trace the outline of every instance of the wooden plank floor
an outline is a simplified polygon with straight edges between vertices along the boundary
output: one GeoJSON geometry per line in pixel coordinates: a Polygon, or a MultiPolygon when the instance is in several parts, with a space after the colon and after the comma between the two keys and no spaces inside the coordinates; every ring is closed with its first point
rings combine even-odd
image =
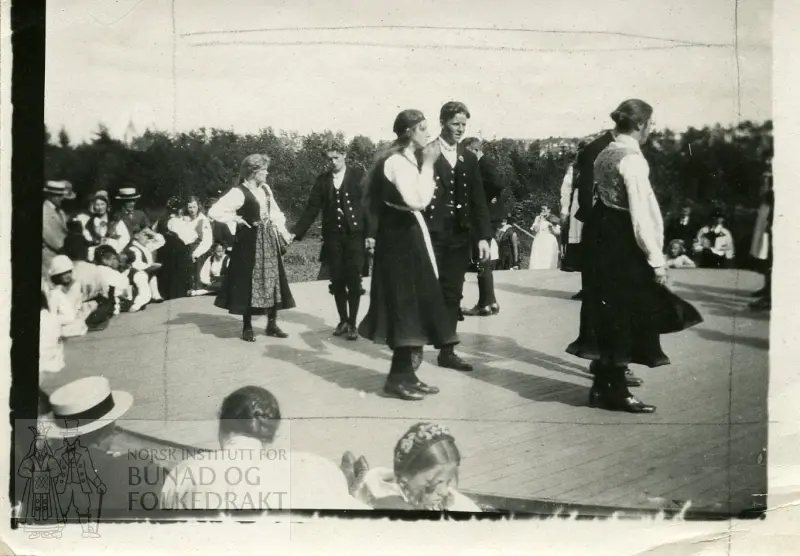
{"type": "MultiPolygon", "coordinates": [[[[434,351],[428,351],[419,376],[443,389],[439,395],[417,403],[384,398],[381,392],[391,352],[362,339],[354,343],[330,336],[336,315],[325,282],[293,284],[299,308],[281,313],[280,324],[292,336],[284,341],[260,335],[252,345],[238,340],[240,321],[215,308],[211,297],[175,300],[115,319],[107,330],[68,342],[67,369],[48,381],[47,391],[78,377],[100,374],[134,395],[136,403],[120,426],[154,437],[197,447],[216,447],[216,415],[223,396],[248,383],[268,387],[279,398],[286,421],[281,428],[295,449],[313,451],[337,461],[345,448],[366,456],[372,466],[390,465],[393,445],[410,424],[432,419],[452,428],[463,454],[461,488],[487,494],[588,504],[644,507],[665,499],[723,511],[739,511],[764,503],[766,468],[761,457],[767,439],[768,315],[747,311],[748,293],[760,287],[762,279],[749,272],[688,270],[672,272],[675,290],[698,306],[707,321],[694,329],[663,337],[663,347],[674,363],[669,367],[635,370],[646,382],[637,394],[659,408],[655,415],[641,416],[595,410],[586,406],[590,381],[586,363],[563,352],[576,335],[580,303],[569,299],[579,286],[579,275],[552,271],[497,272],[495,285],[502,313],[492,318],[471,318],[460,324],[461,354],[476,366],[474,373],[464,374],[436,367],[434,351]]],[[[477,294],[474,275],[468,275],[464,305],[473,303],[477,294]]]]}

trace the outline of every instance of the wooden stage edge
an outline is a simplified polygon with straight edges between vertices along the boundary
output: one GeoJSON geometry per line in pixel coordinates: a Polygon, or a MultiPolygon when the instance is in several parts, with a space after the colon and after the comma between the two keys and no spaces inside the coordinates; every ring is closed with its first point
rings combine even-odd
{"type": "MultiPolygon", "coordinates": [[[[590,382],[586,363],[563,352],[577,334],[580,303],[569,299],[579,288],[579,275],[552,271],[496,272],[496,292],[502,313],[489,318],[470,318],[459,324],[460,354],[476,366],[473,373],[460,373],[435,366],[435,352],[428,348],[419,376],[443,390],[422,402],[401,402],[381,395],[391,352],[362,339],[353,343],[330,335],[336,323],[335,310],[325,282],[291,284],[298,308],[280,313],[279,323],[291,336],[284,341],[259,335],[253,345],[238,340],[240,321],[213,306],[213,297],[178,299],[115,319],[107,330],[67,342],[67,368],[42,384],[46,392],[82,376],[105,375],[116,388],[132,393],[136,402],[119,426],[137,437],[163,444],[200,449],[216,448],[217,414],[222,397],[239,387],[253,383],[270,389],[279,399],[283,416],[280,433],[290,438],[292,449],[312,451],[337,462],[345,449],[366,457],[371,466],[391,466],[392,447],[409,426],[418,421],[436,421],[452,429],[463,457],[460,486],[490,506],[525,513],[562,508],[602,514],[616,509],[679,511],[689,504],[696,515],[745,515],[765,507],[769,314],[749,311],[750,293],[761,287],[761,277],[746,271],[672,271],[673,289],[698,307],[706,321],[692,329],[661,338],[673,365],[656,369],[634,369],[646,382],[635,394],[659,408],[653,416],[606,412],[586,407],[590,382]]],[[[463,305],[471,306],[478,295],[474,275],[468,275],[463,305]]],[[[365,296],[360,313],[365,315],[369,301],[365,296]]]]}

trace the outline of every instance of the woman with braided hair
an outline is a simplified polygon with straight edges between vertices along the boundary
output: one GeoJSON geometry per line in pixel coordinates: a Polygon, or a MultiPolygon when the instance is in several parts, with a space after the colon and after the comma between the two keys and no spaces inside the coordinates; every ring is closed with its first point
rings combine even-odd
{"type": "Polygon", "coordinates": [[[243,317],[242,341],[255,342],[251,319],[253,315],[267,315],[266,335],[277,338],[285,338],[289,336],[277,326],[277,314],[279,310],[295,308],[296,304],[290,289],[283,261],[283,254],[292,238],[286,227],[286,217],[279,207],[267,180],[270,157],[264,154],[250,154],[243,160],[236,185],[215,202],[208,212],[208,218],[225,224],[236,223],[235,241],[230,256],[228,270],[214,305],[243,317]]]}
{"type": "Polygon", "coordinates": [[[220,450],[208,453],[201,453],[179,463],[166,478],[161,495],[161,504],[164,509],[245,510],[370,509],[351,496],[345,476],[334,463],[318,455],[292,450],[287,438],[280,435],[281,413],[278,401],[271,392],[259,386],[245,386],[231,393],[223,400],[220,411],[218,435],[220,450]]]}
{"type": "Polygon", "coordinates": [[[377,468],[367,472],[355,495],[360,500],[376,509],[392,509],[477,512],[482,511],[476,503],[457,491],[458,475],[461,457],[454,438],[447,428],[433,423],[420,422],[414,425],[401,437],[394,449],[393,469],[377,468]]]}

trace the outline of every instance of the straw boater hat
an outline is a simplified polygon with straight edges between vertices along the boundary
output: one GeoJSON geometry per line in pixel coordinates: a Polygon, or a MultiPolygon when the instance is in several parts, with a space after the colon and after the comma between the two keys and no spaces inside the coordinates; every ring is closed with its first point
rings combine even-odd
{"type": "Polygon", "coordinates": [[[137,192],[135,188],[131,187],[126,187],[124,188],[120,188],[116,196],[116,200],[126,201],[135,200],[140,198],[140,196],[137,192]]]}
{"type": "Polygon", "coordinates": [[[51,427],[46,434],[50,438],[61,437],[67,439],[96,431],[118,419],[132,406],[133,398],[128,392],[116,390],[112,391],[108,379],[97,376],[81,379],[68,384],[58,389],[50,395],[49,400],[53,410],[41,420],[43,425],[51,427]]]}
{"type": "Polygon", "coordinates": [[[61,181],[47,181],[44,187],[44,194],[66,196],[68,192],[67,183],[69,182],[61,181]]]}

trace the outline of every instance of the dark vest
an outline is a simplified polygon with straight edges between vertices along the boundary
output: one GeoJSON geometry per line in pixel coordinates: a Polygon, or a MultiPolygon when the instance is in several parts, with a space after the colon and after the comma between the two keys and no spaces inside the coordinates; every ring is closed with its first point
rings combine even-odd
{"type": "MultiPolygon", "coordinates": [[[[238,185],[244,196],[244,203],[237,211],[237,215],[243,218],[248,224],[252,225],[261,221],[261,206],[254,194],[244,185],[238,185]]],[[[240,225],[237,229],[237,234],[240,228],[246,228],[240,225]]],[[[266,192],[268,202],[269,204],[269,196],[266,192]]]]}
{"type": "Polygon", "coordinates": [[[347,205],[346,201],[350,199],[348,194],[346,197],[344,183],[337,190],[331,182],[332,196],[333,202],[328,206],[331,213],[329,216],[331,222],[335,223],[335,228],[338,233],[347,233],[351,231],[351,226],[346,217],[347,211],[347,205]]]}

